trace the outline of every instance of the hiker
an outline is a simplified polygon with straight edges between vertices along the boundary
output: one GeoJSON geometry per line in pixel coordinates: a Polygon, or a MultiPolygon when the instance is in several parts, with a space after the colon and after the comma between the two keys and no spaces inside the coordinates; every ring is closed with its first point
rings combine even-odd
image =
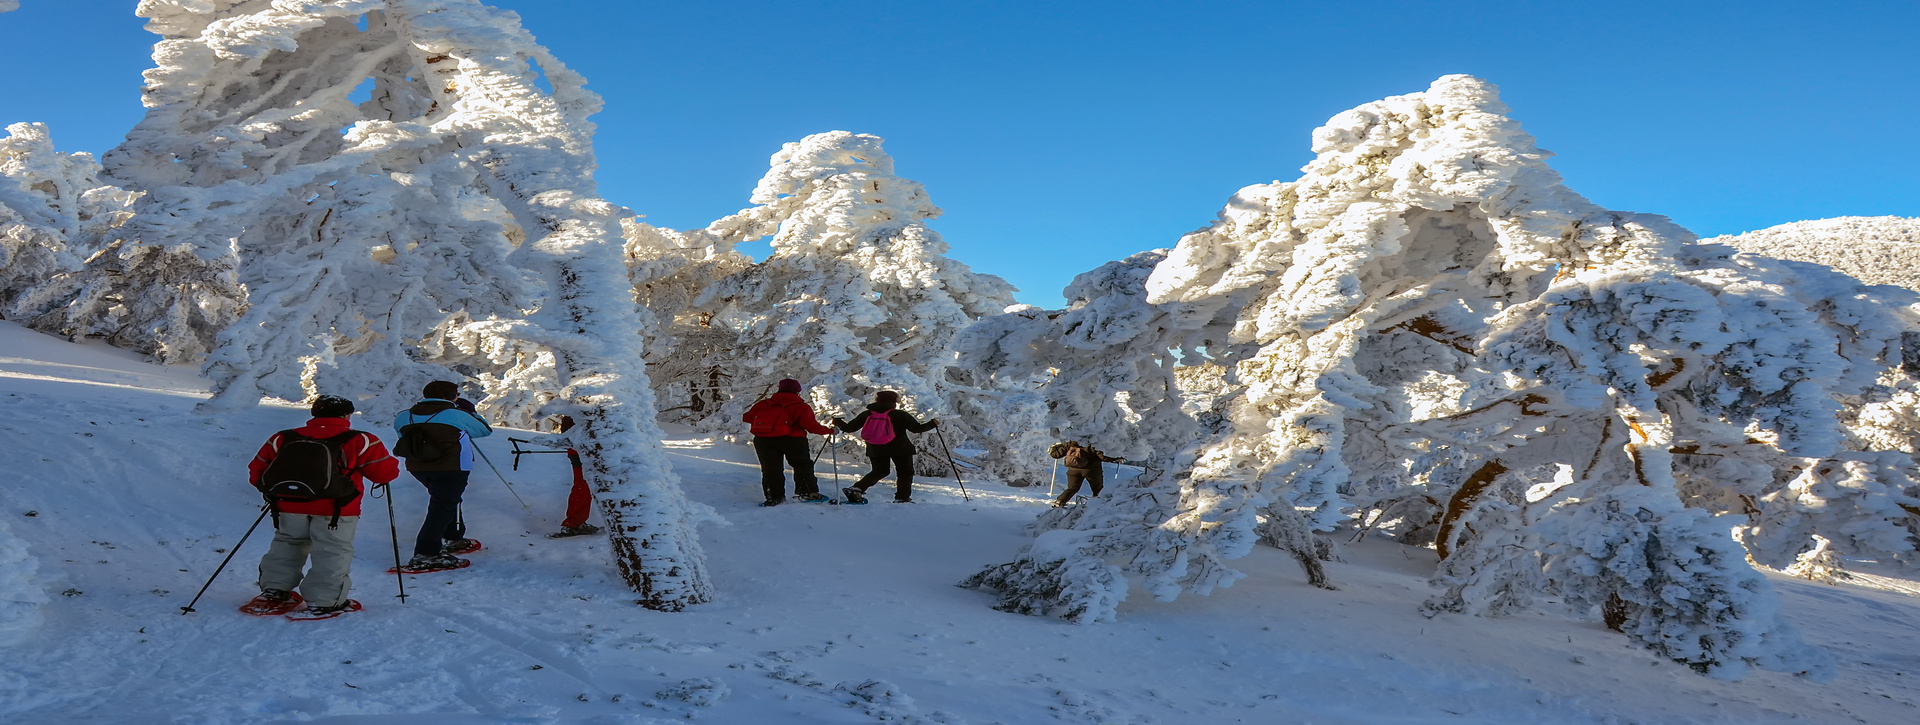
{"type": "MultiPolygon", "coordinates": [[[[549,538],[563,538],[597,533],[602,529],[588,523],[593,497],[584,476],[583,463],[579,453],[574,448],[566,448],[565,452],[572,468],[572,485],[567,502],[566,513],[559,532],[547,534],[549,538]]],[[[571,416],[560,415],[557,422],[557,432],[565,433],[575,425],[571,416]]]]}
{"type": "Polygon", "coordinates": [[[799,394],[803,387],[798,380],[790,378],[779,381],[777,393],[754,404],[743,416],[743,421],[750,424],[754,447],[762,472],[763,506],[777,506],[785,500],[785,478],[782,459],[793,468],[795,497],[802,502],[820,502],[828,500],[819,491],[807,440],[807,434],[830,435],[834,431],[820,423],[811,407],[799,394]]]}
{"type": "Polygon", "coordinates": [[[351,429],[352,401],[329,395],[317,398],[310,406],[311,419],[304,426],[272,434],[249,464],[249,481],[266,496],[276,530],[269,549],[260,562],[257,583],[262,593],[242,610],[257,614],[288,613],[304,601],[311,617],[323,617],[360,608],[348,597],[355,536],[366,479],[383,486],[398,478],[398,463],[374,434],[351,429]],[[312,567],[303,574],[302,570],[311,556],[312,567]]]}
{"type": "Polygon", "coordinates": [[[1104,482],[1102,462],[1120,462],[1124,459],[1106,456],[1092,446],[1083,446],[1077,441],[1069,441],[1048,447],[1049,457],[1062,460],[1067,469],[1067,486],[1051,505],[1056,508],[1064,507],[1080,491],[1083,481],[1089,484],[1091,496],[1098,497],[1102,490],[1104,482]]]}
{"type": "Polygon", "coordinates": [[[865,492],[888,474],[890,466],[897,469],[895,503],[912,503],[911,490],[914,472],[913,459],[916,449],[906,432],[919,433],[939,427],[937,418],[922,424],[909,413],[897,409],[899,394],[888,389],[876,393],[874,402],[850,422],[835,417],[832,424],[847,432],[859,431],[867,446],[867,454],[872,463],[872,470],[856,482],[854,486],[841,489],[848,503],[866,503],[865,492]]]}
{"type": "Polygon", "coordinates": [[[476,543],[467,538],[459,506],[473,465],[474,451],[472,439],[491,435],[492,429],[475,414],[458,407],[458,385],[448,381],[434,381],[423,387],[423,400],[397,415],[393,427],[402,435],[393,452],[406,460],[406,471],[427,488],[430,499],[425,519],[417,536],[412,557],[400,570],[410,573],[463,567],[467,563],[454,555],[477,549],[476,543]]]}

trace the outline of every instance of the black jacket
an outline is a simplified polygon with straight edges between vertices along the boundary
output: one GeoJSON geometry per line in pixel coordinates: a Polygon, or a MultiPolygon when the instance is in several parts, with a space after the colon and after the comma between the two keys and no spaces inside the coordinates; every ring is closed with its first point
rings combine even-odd
{"type": "Polygon", "coordinates": [[[935,427],[929,423],[923,424],[905,411],[875,403],[867,405],[867,409],[850,421],[839,422],[838,427],[844,431],[858,433],[871,415],[878,413],[890,415],[895,432],[895,438],[887,444],[881,445],[867,444],[867,455],[871,457],[912,455],[917,450],[907,433],[922,433],[935,427]]]}

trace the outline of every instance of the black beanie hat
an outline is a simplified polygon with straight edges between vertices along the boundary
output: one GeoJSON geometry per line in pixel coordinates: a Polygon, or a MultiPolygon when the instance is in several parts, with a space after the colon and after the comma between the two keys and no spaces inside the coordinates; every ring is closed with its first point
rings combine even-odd
{"type": "Polygon", "coordinates": [[[330,395],[324,395],[315,399],[310,406],[310,414],[316,418],[345,418],[351,416],[355,411],[355,407],[352,401],[342,397],[330,395]]]}
{"type": "Polygon", "coordinates": [[[875,394],[875,403],[887,406],[893,406],[898,405],[899,395],[896,391],[886,390],[882,390],[875,394]]]}
{"type": "Polygon", "coordinates": [[[429,398],[447,400],[451,401],[459,397],[459,389],[457,383],[446,381],[435,381],[426,385],[423,390],[423,396],[429,398]]]}

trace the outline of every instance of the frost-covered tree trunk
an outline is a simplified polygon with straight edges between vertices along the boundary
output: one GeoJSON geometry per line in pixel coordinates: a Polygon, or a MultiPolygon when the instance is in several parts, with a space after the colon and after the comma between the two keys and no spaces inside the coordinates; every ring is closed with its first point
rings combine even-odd
{"type": "MultiPolygon", "coordinates": [[[[246,314],[215,337],[206,369],[217,390],[210,409],[256,404],[263,393],[298,400],[322,391],[359,398],[373,412],[402,408],[429,379],[472,377],[494,394],[483,406],[522,418],[570,414],[580,425],[553,441],[581,451],[609,528],[617,565],[645,607],[675,611],[712,595],[693,527],[712,514],[684,497],[658,446],[653,399],[640,357],[651,320],[636,304],[624,268],[619,223],[630,212],[596,198],[590,117],[601,100],[519,26],[517,17],[472,0],[338,0],[306,3],[148,3],[141,9],[162,36],[147,92],[149,116],[107,160],[113,175],[149,192],[120,258],[141,269],[139,253],[225,261],[246,290],[246,314]]],[[[178,287],[118,292],[190,305],[178,287]]]]}
{"type": "MultiPolygon", "coordinates": [[[[879,388],[900,391],[903,406],[927,416],[947,415],[952,338],[969,322],[1011,306],[1013,288],[996,276],[976,273],[945,255],[949,247],[926,223],[940,214],[920,184],[897,176],[878,137],[837,131],[814,135],[783,147],[751,197],[756,206],[714,223],[706,232],[731,244],[771,234],[773,252],[766,261],[717,282],[695,303],[716,311],[716,319],[739,333],[732,350],[740,361],[733,385],[743,393],[730,399],[715,421],[736,436],[745,433],[739,418],[761,389],[789,376],[808,384],[815,407],[823,413],[851,417],[879,388]]],[[[956,439],[977,437],[963,427],[956,439]]]]}

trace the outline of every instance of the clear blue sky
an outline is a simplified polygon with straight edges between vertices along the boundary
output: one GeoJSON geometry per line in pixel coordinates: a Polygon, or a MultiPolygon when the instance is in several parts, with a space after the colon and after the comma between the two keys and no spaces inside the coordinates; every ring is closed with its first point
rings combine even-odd
{"type": "MultiPolygon", "coordinates": [[[[1609,208],[1665,214],[1704,236],[1840,215],[1920,215],[1920,10],[1915,3],[1701,2],[907,2],[499,0],[607,99],[598,137],[602,194],[665,227],[696,227],[739,209],[780,143],[838,128],[883,136],[903,175],[923,182],[947,215],[934,223],[964,262],[1014,281],[1026,302],[1054,307],[1072,275],[1136,251],[1167,245],[1207,222],[1233,191],[1247,184],[1292,179],[1308,159],[1309,132],[1334,113],[1380,97],[1418,91],[1439,75],[1470,72],[1497,83],[1515,116],[1550,150],[1571,187],[1609,208]]],[[[152,41],[127,0],[28,0],[0,21],[0,122],[47,121],[62,149],[99,152],[116,144],[142,112],[137,93],[152,41]]]]}

